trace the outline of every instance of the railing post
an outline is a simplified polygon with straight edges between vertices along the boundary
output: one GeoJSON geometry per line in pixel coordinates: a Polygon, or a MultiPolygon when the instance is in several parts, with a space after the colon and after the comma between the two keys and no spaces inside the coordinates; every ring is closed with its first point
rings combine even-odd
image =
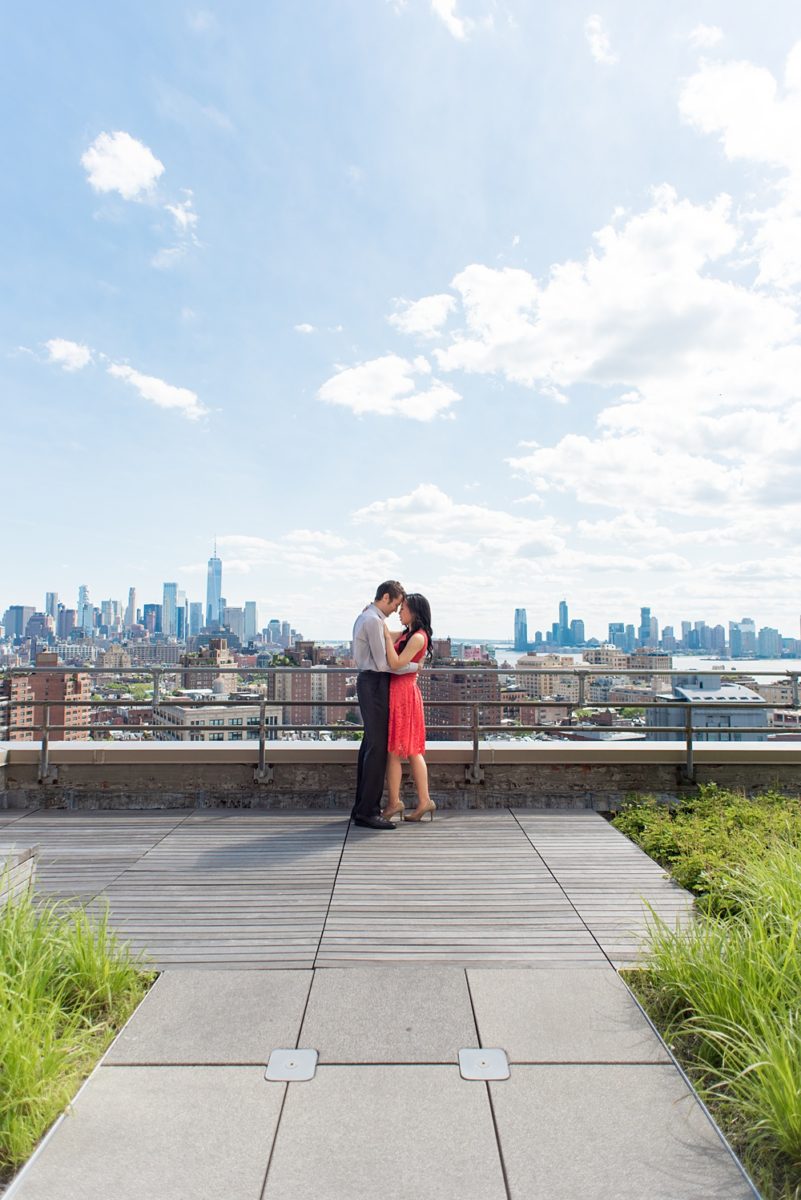
{"type": "Polygon", "coordinates": [[[798,674],[792,674],[793,707],[798,708],[801,702],[799,696],[799,678],[798,674]]]}
{"type": "Polygon", "coordinates": [[[40,752],[39,777],[39,783],[51,783],[57,780],[57,772],[49,766],[49,755],[50,716],[51,712],[50,705],[45,705],[43,711],[43,725],[40,752]]]}
{"type": "Polygon", "coordinates": [[[272,783],[274,778],[273,766],[266,763],[266,699],[263,693],[260,697],[259,712],[259,752],[258,765],[254,773],[254,781],[261,784],[272,783]]]}
{"type": "Polygon", "coordinates": [[[693,734],[692,707],[691,703],[687,703],[685,711],[685,739],[686,757],[682,772],[685,781],[689,783],[694,783],[695,779],[693,753],[693,734]]]}
{"type": "Polygon", "coordinates": [[[477,784],[484,781],[484,771],[479,762],[479,705],[475,702],[472,706],[472,762],[465,770],[466,783],[477,784]]]}

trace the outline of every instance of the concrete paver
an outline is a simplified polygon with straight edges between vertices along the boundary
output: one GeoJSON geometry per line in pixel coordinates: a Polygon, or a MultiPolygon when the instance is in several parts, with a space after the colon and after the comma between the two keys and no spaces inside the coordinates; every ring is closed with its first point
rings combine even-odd
{"type": "Polygon", "coordinates": [[[620,977],[613,971],[587,971],[553,968],[539,970],[513,969],[498,971],[469,968],[467,974],[482,1046],[503,1047],[511,1059],[519,1063],[556,1062],[612,1063],[617,1062],[669,1061],[669,1055],[634,1002],[620,977]]]}
{"type": "Polygon", "coordinates": [[[301,1044],[319,1049],[321,1063],[455,1063],[460,1047],[478,1044],[465,974],[462,970],[438,966],[423,967],[371,966],[316,971],[301,1035],[301,1044]]]}
{"type": "Polygon", "coordinates": [[[702,1109],[673,1065],[547,1065],[513,1067],[509,1081],[489,1084],[512,1200],[529,1200],[533,1196],[562,1200],[754,1200],[755,1195],[702,1109]]]}
{"type": "Polygon", "coordinates": [[[266,1200],[377,1200],[422,1200],[505,1200],[506,1192],[485,1084],[468,1084],[459,1078],[458,1066],[320,1067],[312,1083],[290,1084],[264,1194],[266,1200]]]}
{"type": "Polygon", "coordinates": [[[4,1200],[312,1200],[499,1199],[598,1200],[754,1200],[756,1195],[611,965],[636,955],[646,898],[667,919],[687,919],[691,899],[594,813],[527,813],[448,813],[430,827],[404,827],[389,837],[351,829],[334,815],[204,811],[142,820],[125,814],[49,814],[14,820],[14,838],[45,842],[41,891],[109,900],[114,927],[168,968],[54,1132],[9,1190],[4,1200]],[[320,1051],[314,1078],[286,1086],[263,1077],[271,1050],[299,1046],[320,1051]],[[511,1078],[490,1084],[460,1078],[457,1051],[479,1045],[507,1050],[511,1078]]]}
{"type": "Polygon", "coordinates": [[[277,1046],[295,1047],[312,978],[312,971],[210,971],[190,970],[163,972],[105,1057],[108,1064],[265,1064],[271,1049],[277,1046]]]}
{"type": "Polygon", "coordinates": [[[285,1085],[265,1085],[262,1070],[256,1067],[101,1067],[79,1096],[70,1113],[58,1125],[48,1143],[8,1193],[16,1200],[188,1200],[259,1200],[285,1085]]]}

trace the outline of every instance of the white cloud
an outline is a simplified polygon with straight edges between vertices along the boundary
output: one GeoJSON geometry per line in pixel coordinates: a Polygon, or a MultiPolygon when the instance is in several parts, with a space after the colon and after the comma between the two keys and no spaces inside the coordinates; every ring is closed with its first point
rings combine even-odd
{"type": "Polygon", "coordinates": [[[198,221],[197,215],[193,209],[193,193],[188,189],[184,189],[185,199],[174,204],[165,204],[165,209],[173,218],[179,231],[185,234],[191,234],[198,221]]]}
{"type": "Polygon", "coordinates": [[[306,335],[316,332],[316,328],[314,325],[307,323],[301,323],[293,326],[294,331],[306,335]]]}
{"type": "Polygon", "coordinates": [[[92,361],[92,352],[89,347],[83,344],[60,338],[50,339],[45,344],[49,361],[60,366],[65,370],[71,372],[83,369],[92,361]]]}
{"type": "Polygon", "coordinates": [[[459,40],[465,40],[473,29],[475,23],[470,19],[458,16],[456,12],[457,6],[457,0],[431,0],[431,8],[444,24],[453,37],[459,40]]]}
{"type": "Polygon", "coordinates": [[[592,57],[596,62],[606,65],[614,65],[619,61],[618,56],[612,49],[609,37],[604,25],[603,18],[598,14],[593,14],[586,19],[584,25],[584,32],[592,57]]]}
{"type": "Polygon", "coordinates": [[[757,283],[787,290],[801,283],[801,41],[792,48],[785,63],[783,96],[772,72],[748,62],[704,63],[685,84],[680,95],[680,113],[687,122],[700,132],[718,135],[726,158],[768,165],[777,171],[773,186],[779,202],[748,215],[753,228],[750,250],[761,266],[757,283]]]}
{"type": "Polygon", "coordinates": [[[103,193],[115,191],[128,200],[138,200],[151,193],[165,168],[148,147],[124,131],[117,131],[110,134],[102,131],[82,156],[81,162],[87,173],[89,185],[96,191],[103,193]]]}
{"type": "Polygon", "coordinates": [[[200,403],[196,393],[186,388],[174,386],[156,377],[144,375],[127,365],[111,364],[107,369],[109,374],[128,383],[137,390],[141,397],[161,408],[178,410],[181,415],[190,420],[197,420],[208,413],[208,409],[200,403]]]}
{"type": "MultiPolygon", "coordinates": [[[[441,369],[500,375],[511,381],[542,390],[553,399],[563,399],[565,390],[577,382],[649,388],[693,381],[693,399],[712,390],[706,371],[716,369],[715,382],[745,389],[742,368],[758,344],[762,353],[792,339],[797,325],[792,308],[711,275],[710,267],[737,247],[739,231],[731,218],[731,200],[724,196],[705,206],[678,199],[674,189],[664,186],[655,190],[652,207],[621,225],[609,225],[595,235],[597,247],[581,262],[555,263],[543,285],[525,270],[471,265],[454,278],[451,285],[462,299],[466,327],[455,332],[449,345],[433,353],[441,369]]],[[[746,375],[751,386],[757,385],[753,363],[746,375]]]]}
{"type": "Polygon", "coordinates": [[[723,505],[740,482],[736,470],[689,453],[678,451],[667,452],[642,434],[594,439],[581,434],[568,434],[554,446],[537,450],[526,456],[509,460],[511,465],[542,490],[569,491],[582,502],[626,509],[630,504],[692,515],[706,507],[723,505]]]}
{"type": "Polygon", "coordinates": [[[407,542],[435,555],[459,560],[469,556],[486,557],[488,564],[510,559],[527,559],[555,554],[565,547],[558,523],[551,517],[532,520],[482,506],[456,502],[435,484],[421,484],[408,494],[377,501],[355,512],[352,516],[357,523],[372,522],[392,529],[392,538],[401,543],[407,542]]]}
{"type": "Polygon", "coordinates": [[[350,408],[355,415],[370,413],[401,416],[420,421],[429,421],[440,415],[446,414],[461,397],[457,392],[440,381],[430,378],[431,367],[425,358],[419,357],[411,361],[394,354],[388,355],[342,370],[324,383],[319,390],[318,396],[323,402],[350,408]],[[419,390],[420,382],[416,377],[422,375],[429,385],[423,390],[419,390]]]}
{"type": "Polygon", "coordinates": [[[714,26],[703,24],[699,24],[691,30],[688,36],[688,41],[692,48],[697,49],[711,48],[720,43],[723,39],[724,35],[722,30],[718,26],[714,26]]]}
{"type": "Polygon", "coordinates": [[[456,306],[455,298],[447,294],[439,294],[422,298],[416,301],[399,300],[396,304],[396,311],[387,318],[388,322],[401,333],[430,338],[438,336],[449,315],[456,306]]]}

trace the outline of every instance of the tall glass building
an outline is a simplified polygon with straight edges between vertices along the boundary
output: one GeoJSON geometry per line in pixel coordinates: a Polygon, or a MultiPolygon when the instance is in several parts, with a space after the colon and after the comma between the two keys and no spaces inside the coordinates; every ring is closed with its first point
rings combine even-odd
{"type": "Polygon", "coordinates": [[[168,637],[178,637],[178,620],[177,616],[178,598],[178,585],[174,582],[165,582],[163,586],[162,625],[162,633],[168,637]]]}
{"type": "Polygon", "coordinates": [[[216,543],[215,552],[208,562],[206,609],[206,625],[210,628],[219,628],[221,619],[221,589],[222,563],[216,554],[216,543]]]}
{"type": "Polygon", "coordinates": [[[527,614],[525,608],[516,608],[514,618],[514,650],[526,651],[528,646],[527,621],[527,614]]]}

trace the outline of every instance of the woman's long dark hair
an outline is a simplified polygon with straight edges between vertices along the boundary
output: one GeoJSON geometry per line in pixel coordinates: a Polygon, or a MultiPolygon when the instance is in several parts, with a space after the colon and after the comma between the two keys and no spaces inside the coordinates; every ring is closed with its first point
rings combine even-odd
{"type": "Polygon", "coordinates": [[[433,635],[431,624],[431,612],[429,602],[421,593],[406,594],[405,601],[411,613],[411,621],[405,632],[400,639],[396,648],[399,653],[414,633],[420,630],[427,636],[426,660],[430,660],[433,653],[432,645],[433,635]]]}

